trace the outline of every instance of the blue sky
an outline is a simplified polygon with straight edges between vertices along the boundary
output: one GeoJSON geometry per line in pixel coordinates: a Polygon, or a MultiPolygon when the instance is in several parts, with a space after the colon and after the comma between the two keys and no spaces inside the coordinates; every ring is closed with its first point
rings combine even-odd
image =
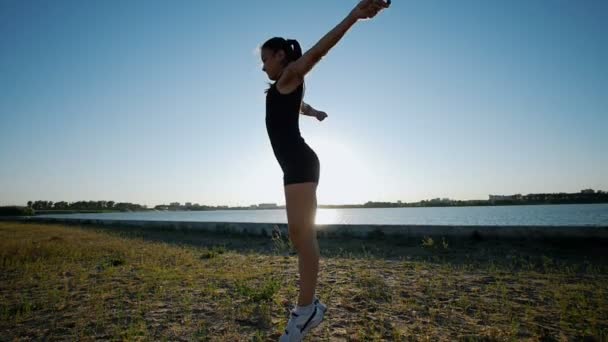
{"type": "MultiPolygon", "coordinates": [[[[282,174],[272,152],[264,124],[265,78],[256,48],[273,35],[298,39],[305,51],[347,15],[357,1],[97,1],[39,1],[1,0],[0,9],[0,205],[24,204],[29,200],[111,200],[153,205],[178,201],[214,205],[246,205],[265,202],[284,203],[282,174]]],[[[577,192],[584,188],[608,190],[608,22],[608,1],[404,1],[394,0],[393,6],[371,21],[358,22],[306,78],[305,101],[330,114],[324,122],[301,115],[301,134],[321,159],[321,178],[318,190],[319,204],[362,203],[369,201],[416,201],[437,197],[457,199],[486,199],[488,195],[545,192],[577,192]]]]}

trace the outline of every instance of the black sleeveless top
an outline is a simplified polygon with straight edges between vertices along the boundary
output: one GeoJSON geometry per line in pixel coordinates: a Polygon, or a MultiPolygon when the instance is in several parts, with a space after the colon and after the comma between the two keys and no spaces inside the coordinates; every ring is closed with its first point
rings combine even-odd
{"type": "Polygon", "coordinates": [[[276,88],[276,81],[268,90],[266,96],[266,127],[274,153],[281,167],[285,170],[285,165],[294,160],[309,148],[302,137],[299,128],[299,117],[304,85],[302,84],[290,94],[281,94],[276,88]]]}

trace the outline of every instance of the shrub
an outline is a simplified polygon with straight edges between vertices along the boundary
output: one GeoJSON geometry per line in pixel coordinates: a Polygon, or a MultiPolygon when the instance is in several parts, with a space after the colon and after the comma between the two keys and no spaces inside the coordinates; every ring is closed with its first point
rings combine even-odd
{"type": "Polygon", "coordinates": [[[432,237],[424,237],[422,241],[422,247],[427,248],[433,248],[434,246],[434,241],[432,237]]]}
{"type": "Polygon", "coordinates": [[[35,212],[32,208],[28,207],[10,206],[4,206],[0,207],[0,216],[33,216],[35,212]]]}

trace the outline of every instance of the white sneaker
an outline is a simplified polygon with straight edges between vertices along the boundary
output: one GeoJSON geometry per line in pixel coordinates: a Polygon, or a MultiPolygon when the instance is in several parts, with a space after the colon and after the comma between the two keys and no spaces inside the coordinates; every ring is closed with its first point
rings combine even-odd
{"type": "Polygon", "coordinates": [[[324,313],[326,312],[327,308],[327,307],[324,303],[320,302],[320,300],[319,299],[315,297],[313,301],[313,303],[319,307],[323,312],[324,313]]]}
{"type": "Polygon", "coordinates": [[[294,310],[291,311],[291,315],[284,333],[280,338],[278,342],[298,342],[302,341],[305,335],[313,328],[319,325],[323,321],[325,313],[327,309],[326,305],[322,303],[317,299],[315,297],[313,310],[311,314],[306,317],[296,314],[294,310]]]}

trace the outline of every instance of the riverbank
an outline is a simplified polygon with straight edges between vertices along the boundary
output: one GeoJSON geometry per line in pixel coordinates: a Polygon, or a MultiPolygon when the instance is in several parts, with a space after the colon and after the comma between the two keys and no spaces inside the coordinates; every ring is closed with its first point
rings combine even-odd
{"type": "MultiPolygon", "coordinates": [[[[207,231],[8,222],[0,222],[0,299],[0,340],[27,339],[112,339],[246,341],[256,340],[277,341],[296,298],[297,259],[284,236],[259,236],[207,231]]],[[[466,339],[515,340],[608,338],[608,262],[604,252],[605,240],[577,238],[524,240],[512,239],[447,238],[397,239],[379,235],[363,238],[339,236],[320,239],[321,257],[318,296],[330,307],[325,322],[313,332],[311,340],[443,340],[466,339]]]]}
{"type": "MultiPolygon", "coordinates": [[[[473,225],[425,225],[407,224],[393,225],[371,224],[316,224],[319,238],[349,238],[354,237],[369,238],[413,239],[417,241],[422,238],[430,237],[441,238],[470,238],[479,239],[490,238],[535,240],[540,239],[567,238],[588,239],[604,239],[608,241],[608,226],[604,225],[595,226],[511,225],[495,225],[491,226],[473,225]]],[[[267,237],[278,231],[286,235],[289,227],[286,223],[231,222],[179,221],[140,219],[80,218],[68,215],[63,217],[59,216],[35,217],[5,217],[0,220],[18,220],[26,222],[55,223],[66,225],[88,225],[110,227],[122,227],[139,228],[147,230],[159,229],[166,230],[219,232],[226,234],[267,237]]]]}

